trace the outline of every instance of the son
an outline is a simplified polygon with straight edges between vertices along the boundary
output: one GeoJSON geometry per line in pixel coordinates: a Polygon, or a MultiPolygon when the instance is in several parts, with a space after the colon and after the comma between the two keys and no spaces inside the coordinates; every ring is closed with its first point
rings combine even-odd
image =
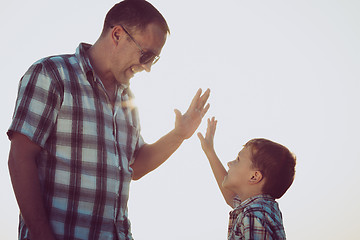
{"type": "Polygon", "coordinates": [[[208,120],[208,125],[205,138],[201,133],[198,133],[202,148],[208,159],[219,187],[225,200],[233,209],[230,213],[228,232],[228,239],[234,240],[243,239],[286,239],[281,213],[278,204],[275,200],[281,197],[287,190],[293,182],[295,173],[296,157],[285,147],[279,144],[266,139],[253,139],[247,142],[239,153],[235,160],[228,163],[229,171],[226,171],[215,152],[213,142],[217,122],[214,117],[208,120]]]}

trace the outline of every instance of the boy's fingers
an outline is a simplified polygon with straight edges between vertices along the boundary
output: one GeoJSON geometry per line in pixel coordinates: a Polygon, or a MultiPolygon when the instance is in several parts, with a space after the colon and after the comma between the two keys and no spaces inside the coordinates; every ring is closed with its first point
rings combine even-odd
{"type": "Polygon", "coordinates": [[[201,142],[205,140],[202,134],[199,132],[197,135],[201,142]]]}
{"type": "Polygon", "coordinates": [[[214,128],[213,126],[215,132],[216,129],[217,123],[217,121],[214,121],[214,128]]]}

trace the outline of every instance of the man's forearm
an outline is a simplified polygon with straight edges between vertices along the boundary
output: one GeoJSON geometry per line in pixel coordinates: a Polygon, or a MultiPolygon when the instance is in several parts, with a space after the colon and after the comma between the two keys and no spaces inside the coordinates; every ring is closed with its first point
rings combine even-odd
{"type": "Polygon", "coordinates": [[[40,184],[38,178],[36,167],[33,166],[29,167],[29,163],[25,161],[20,164],[12,165],[13,160],[9,160],[9,168],[14,191],[16,196],[21,213],[30,232],[31,239],[52,239],[52,232],[44,209],[43,200],[40,188],[40,184]]]}
{"type": "Polygon", "coordinates": [[[140,149],[134,162],[131,166],[133,170],[133,180],[137,180],[158,167],[163,163],[177,150],[184,140],[185,139],[175,133],[175,130],[173,130],[161,138],[156,142],[152,144],[146,144],[140,149]]]}
{"type": "Polygon", "coordinates": [[[31,238],[33,240],[38,240],[42,239],[50,240],[55,239],[46,214],[43,201],[43,197],[38,176],[37,166],[35,160],[35,156],[41,149],[32,143],[24,135],[16,135],[12,140],[8,163],[12,183],[14,191],[21,213],[30,232],[31,238]]]}

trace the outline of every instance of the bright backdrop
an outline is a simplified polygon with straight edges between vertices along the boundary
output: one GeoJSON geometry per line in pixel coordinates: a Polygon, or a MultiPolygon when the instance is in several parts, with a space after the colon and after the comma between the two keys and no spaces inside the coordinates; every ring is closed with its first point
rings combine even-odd
{"type": "MultiPolygon", "coordinates": [[[[257,137],[265,137],[283,144],[297,155],[297,170],[295,182],[279,203],[283,214],[285,228],[289,240],[318,239],[358,239],[360,223],[359,217],[360,179],[360,126],[360,0],[306,0],[298,1],[276,0],[222,0],[184,0],[180,1],[154,0],[152,2],[166,18],[171,29],[171,33],[161,55],[161,60],[153,68],[151,73],[139,73],[131,82],[140,113],[143,137],[151,144],[174,127],[174,107],[185,111],[198,88],[211,88],[210,107],[207,117],[216,116],[219,122],[215,142],[217,152],[224,164],[233,159],[247,140],[257,137]]],[[[94,43],[101,32],[104,15],[116,2],[87,0],[69,1],[21,0],[17,1],[2,1],[0,12],[1,43],[0,48],[0,62],[2,81],[0,92],[2,117],[0,123],[2,160],[0,170],[1,191],[0,210],[0,239],[16,239],[18,210],[10,182],[7,166],[9,143],[5,133],[10,124],[19,80],[32,63],[45,56],[74,52],[80,42],[94,43]]],[[[195,134],[160,168],[131,185],[129,205],[129,213],[135,240],[226,239],[229,208],[222,199],[198,140],[195,134]]],[[[207,121],[203,121],[198,131],[205,131],[207,121]]]]}

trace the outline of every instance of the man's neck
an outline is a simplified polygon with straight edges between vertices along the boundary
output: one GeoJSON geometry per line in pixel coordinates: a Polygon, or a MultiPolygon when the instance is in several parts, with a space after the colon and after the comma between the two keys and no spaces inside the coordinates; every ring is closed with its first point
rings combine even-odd
{"type": "Polygon", "coordinates": [[[103,45],[101,40],[98,40],[88,51],[89,59],[95,73],[102,83],[109,98],[110,102],[114,105],[116,99],[117,91],[117,84],[110,71],[107,66],[107,59],[108,59],[107,55],[106,55],[108,51],[107,51],[104,43],[103,45]]]}
{"type": "Polygon", "coordinates": [[[90,62],[95,72],[95,73],[100,79],[107,90],[109,89],[109,91],[115,88],[116,88],[116,81],[112,75],[108,67],[108,58],[106,54],[109,52],[106,48],[104,43],[103,45],[101,41],[102,40],[98,40],[93,46],[92,45],[88,51],[88,53],[90,62]]]}

